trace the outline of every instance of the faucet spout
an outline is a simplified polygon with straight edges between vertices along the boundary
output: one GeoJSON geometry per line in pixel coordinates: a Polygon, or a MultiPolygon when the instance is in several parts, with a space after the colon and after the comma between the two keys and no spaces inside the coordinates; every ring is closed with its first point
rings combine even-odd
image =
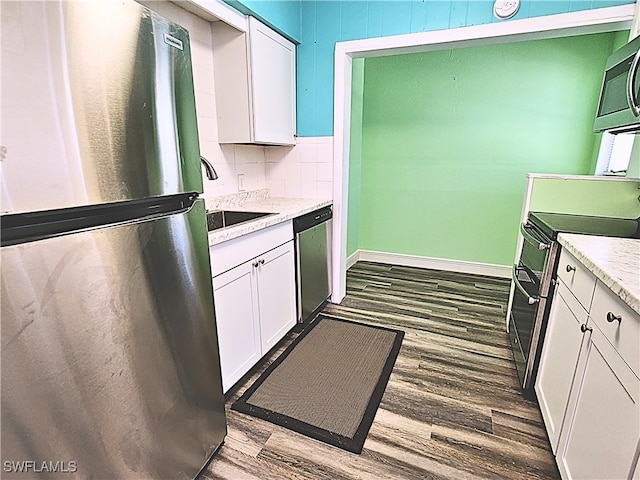
{"type": "Polygon", "coordinates": [[[207,178],[210,180],[214,180],[218,178],[218,176],[214,168],[210,162],[204,157],[200,156],[201,163],[204,165],[207,178]]]}

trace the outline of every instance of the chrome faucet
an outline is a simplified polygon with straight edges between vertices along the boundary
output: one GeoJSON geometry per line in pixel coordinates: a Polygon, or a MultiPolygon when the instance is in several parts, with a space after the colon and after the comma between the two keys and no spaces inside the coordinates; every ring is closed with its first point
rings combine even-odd
{"type": "Polygon", "coordinates": [[[204,165],[206,173],[207,178],[210,180],[214,180],[218,178],[218,176],[214,168],[210,162],[204,157],[200,156],[201,163],[204,165]]]}

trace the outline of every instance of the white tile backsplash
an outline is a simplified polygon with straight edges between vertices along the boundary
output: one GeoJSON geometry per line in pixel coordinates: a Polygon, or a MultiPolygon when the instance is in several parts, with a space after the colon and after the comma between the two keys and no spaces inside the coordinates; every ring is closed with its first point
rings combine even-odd
{"type": "Polygon", "coordinates": [[[284,147],[284,159],[287,164],[300,163],[300,159],[303,152],[303,150],[300,144],[290,147],[284,147]]]}
{"type": "Polygon", "coordinates": [[[301,179],[301,166],[299,161],[289,160],[285,162],[285,179],[289,182],[295,182],[300,183],[301,179]]]}
{"type": "Polygon", "coordinates": [[[291,148],[289,147],[271,146],[265,149],[265,155],[267,163],[278,163],[285,158],[286,149],[291,148]]]}
{"type": "Polygon", "coordinates": [[[323,141],[317,144],[317,161],[320,163],[328,163],[333,164],[333,144],[332,137],[319,137],[323,139],[323,141]],[[331,141],[326,141],[326,139],[331,139],[331,141]]]}
{"type": "Polygon", "coordinates": [[[317,145],[308,143],[302,143],[297,147],[299,147],[300,161],[302,163],[316,163],[318,159],[317,154],[317,145]]]}
{"type": "Polygon", "coordinates": [[[296,198],[304,197],[305,195],[302,191],[302,186],[300,181],[286,180],[285,183],[285,197],[296,198]]]}
{"type": "Polygon", "coordinates": [[[286,197],[285,179],[280,179],[278,180],[273,180],[267,181],[269,191],[271,196],[276,197],[286,197]]]}
{"type": "Polygon", "coordinates": [[[272,196],[320,198],[332,199],[333,169],[333,137],[298,137],[296,146],[290,147],[266,147],[265,151],[266,165],[266,186],[270,191],[272,196]]]}
{"type": "Polygon", "coordinates": [[[280,161],[276,163],[270,162],[267,163],[267,182],[280,181],[284,181],[286,178],[285,165],[285,161],[280,161]]]}
{"type": "Polygon", "coordinates": [[[325,182],[317,182],[317,198],[333,199],[333,181],[329,182],[323,181],[325,182]]]}
{"type": "Polygon", "coordinates": [[[320,162],[316,164],[317,166],[317,181],[324,182],[333,182],[333,163],[320,162]]]}
{"type": "Polygon", "coordinates": [[[313,162],[306,163],[300,163],[300,176],[302,184],[314,183],[314,185],[317,180],[317,163],[313,162]]]}

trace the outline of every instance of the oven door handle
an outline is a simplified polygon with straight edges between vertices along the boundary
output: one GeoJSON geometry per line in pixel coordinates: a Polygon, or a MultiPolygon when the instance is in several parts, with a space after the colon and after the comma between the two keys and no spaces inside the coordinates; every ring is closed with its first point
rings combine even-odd
{"type": "Polygon", "coordinates": [[[514,263],[512,271],[512,279],[515,285],[522,295],[526,297],[528,305],[533,305],[540,302],[540,297],[531,297],[519,281],[517,277],[520,270],[514,263]]]}
{"type": "Polygon", "coordinates": [[[538,246],[537,248],[540,250],[545,250],[550,248],[550,244],[541,241],[529,233],[526,228],[526,223],[521,223],[520,227],[520,231],[524,238],[527,242],[538,246]]]}

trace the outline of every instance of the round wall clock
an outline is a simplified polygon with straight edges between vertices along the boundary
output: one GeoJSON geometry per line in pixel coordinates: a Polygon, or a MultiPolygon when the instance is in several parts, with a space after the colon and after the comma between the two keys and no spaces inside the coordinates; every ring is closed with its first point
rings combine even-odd
{"type": "Polygon", "coordinates": [[[496,0],[493,7],[493,12],[495,17],[499,19],[508,19],[514,16],[517,12],[519,8],[520,4],[520,0],[496,0]]]}

